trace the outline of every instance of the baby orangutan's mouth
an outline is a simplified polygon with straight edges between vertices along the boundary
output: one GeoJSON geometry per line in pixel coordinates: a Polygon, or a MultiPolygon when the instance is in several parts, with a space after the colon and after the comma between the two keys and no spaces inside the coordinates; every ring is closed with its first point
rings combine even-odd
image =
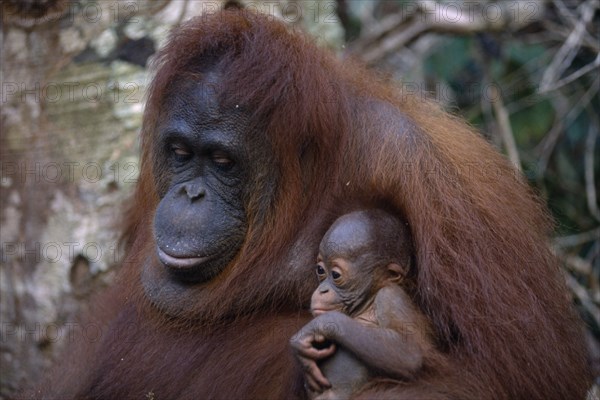
{"type": "Polygon", "coordinates": [[[313,316],[317,316],[323,314],[327,312],[333,311],[336,309],[329,308],[331,309],[316,308],[312,310],[311,311],[313,315],[313,316]]]}

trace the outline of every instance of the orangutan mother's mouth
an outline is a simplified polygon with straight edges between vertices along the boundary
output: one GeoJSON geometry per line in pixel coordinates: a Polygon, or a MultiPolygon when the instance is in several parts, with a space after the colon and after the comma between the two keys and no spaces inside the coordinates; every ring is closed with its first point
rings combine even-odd
{"type": "Polygon", "coordinates": [[[161,262],[167,267],[179,270],[184,270],[191,269],[199,265],[204,263],[209,260],[212,256],[192,257],[176,257],[168,254],[158,247],[157,249],[158,256],[161,262]]]}

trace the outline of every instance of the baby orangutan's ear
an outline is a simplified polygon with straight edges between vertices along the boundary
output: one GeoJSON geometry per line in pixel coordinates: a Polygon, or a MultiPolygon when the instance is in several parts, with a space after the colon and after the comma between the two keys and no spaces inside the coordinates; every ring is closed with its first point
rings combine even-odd
{"type": "Polygon", "coordinates": [[[402,266],[398,264],[394,263],[390,263],[387,265],[388,277],[389,281],[396,284],[400,284],[408,273],[408,266],[402,266]]]}

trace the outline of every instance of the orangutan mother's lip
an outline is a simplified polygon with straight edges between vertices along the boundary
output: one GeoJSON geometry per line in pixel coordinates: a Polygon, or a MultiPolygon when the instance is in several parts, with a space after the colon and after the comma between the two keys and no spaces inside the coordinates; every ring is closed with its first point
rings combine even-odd
{"type": "Polygon", "coordinates": [[[210,259],[210,256],[198,257],[176,257],[168,254],[158,247],[157,248],[158,256],[161,262],[166,266],[170,268],[179,269],[190,269],[203,263],[210,259]]]}

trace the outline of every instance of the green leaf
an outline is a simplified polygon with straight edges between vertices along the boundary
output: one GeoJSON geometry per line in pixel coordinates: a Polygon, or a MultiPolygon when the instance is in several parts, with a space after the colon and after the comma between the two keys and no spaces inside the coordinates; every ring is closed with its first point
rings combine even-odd
{"type": "Polygon", "coordinates": [[[437,79],[441,78],[447,82],[451,82],[467,65],[471,60],[470,50],[473,40],[469,37],[450,37],[444,39],[439,48],[433,55],[426,60],[424,64],[426,73],[437,77],[437,79]]]}
{"type": "Polygon", "coordinates": [[[517,144],[523,148],[528,148],[540,142],[553,125],[554,121],[554,110],[551,104],[547,99],[543,100],[528,107],[521,109],[510,116],[511,125],[517,144]]]}

